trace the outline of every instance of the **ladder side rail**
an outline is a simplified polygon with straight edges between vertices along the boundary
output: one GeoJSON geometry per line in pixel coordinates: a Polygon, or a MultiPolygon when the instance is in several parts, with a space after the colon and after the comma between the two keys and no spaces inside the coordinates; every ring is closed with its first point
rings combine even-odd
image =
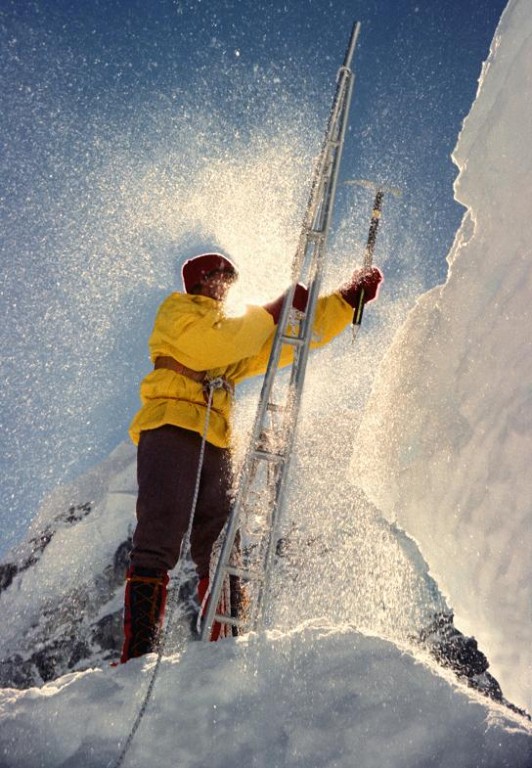
{"type": "MultiPolygon", "coordinates": [[[[295,426],[310,344],[312,328],[319,288],[323,246],[329,227],[331,211],[336,189],[337,173],[345,133],[353,82],[353,77],[350,66],[360,27],[358,22],[353,28],[344,63],[339,72],[338,82],[325,140],[310,196],[305,223],[324,218],[320,230],[310,230],[308,223],[303,229],[293,263],[293,281],[285,297],[267,368],[250,443],[252,450],[256,450],[264,424],[273,389],[273,385],[287,328],[297,279],[297,269],[302,272],[312,233],[319,232],[324,234],[314,245],[315,258],[310,262],[313,270],[303,336],[305,344],[295,349],[292,364],[292,378],[297,384],[289,389],[289,418],[284,420],[285,425],[295,426]],[[340,115],[340,131],[337,139],[335,133],[340,115]]],[[[239,523],[240,511],[249,486],[253,463],[258,460],[249,449],[238,494],[230,518],[202,628],[202,639],[208,639],[223,583],[224,572],[228,566],[239,523]]],[[[285,451],[283,464],[278,473],[277,489],[272,515],[272,522],[267,549],[270,562],[266,564],[265,577],[268,577],[276,538],[271,534],[278,529],[279,512],[283,499],[290,453],[285,451]]],[[[288,430],[290,450],[293,444],[294,428],[288,430]]]]}
{"type": "MultiPolygon", "coordinates": [[[[306,342],[302,347],[294,351],[294,360],[292,364],[292,374],[295,386],[291,387],[291,399],[289,413],[290,428],[286,430],[289,437],[289,445],[285,445],[285,459],[272,516],[271,532],[267,548],[265,568],[265,582],[261,589],[263,594],[267,594],[266,585],[271,567],[280,520],[280,512],[288,472],[289,458],[295,433],[293,427],[297,418],[310,346],[312,327],[321,281],[321,267],[324,255],[324,241],[327,237],[336,189],[337,171],[339,164],[352,90],[352,80],[346,71],[343,78],[346,83],[345,107],[341,110],[340,144],[331,138],[328,142],[323,164],[325,168],[329,164],[328,176],[323,185],[324,189],[322,193],[325,197],[325,205],[317,206],[316,215],[323,220],[318,231],[315,225],[312,230],[323,232],[323,240],[313,244],[313,260],[314,272],[309,291],[308,305],[304,325],[303,337],[306,342]]],[[[256,445],[262,431],[283,344],[281,329],[286,333],[295,286],[293,283],[285,298],[278,328],[270,356],[267,373],[263,384],[260,402],[261,406],[258,411],[252,438],[252,445],[256,445]]],[[[238,497],[233,508],[220,556],[207,611],[204,620],[203,629],[207,632],[212,624],[222,587],[223,581],[222,574],[228,566],[238,527],[242,502],[249,483],[245,482],[240,485],[238,497]]]]}
{"type": "Polygon", "coordinates": [[[322,217],[321,230],[323,233],[323,240],[326,241],[330,225],[330,221],[336,195],[338,173],[344,145],[350,106],[352,97],[355,76],[346,71],[343,78],[345,85],[345,97],[339,114],[338,137],[336,140],[331,140],[331,146],[329,156],[331,159],[325,204],[322,211],[322,217]]]}
{"type": "Polygon", "coordinates": [[[285,343],[282,338],[289,324],[289,317],[295,290],[295,283],[292,283],[286,294],[282,308],[276,333],[273,341],[267,368],[262,384],[259,403],[255,418],[250,441],[250,446],[254,447],[259,443],[261,434],[265,423],[268,405],[272,404],[272,396],[274,380],[278,370],[282,348],[285,343]]]}
{"type": "MultiPolygon", "coordinates": [[[[312,333],[312,323],[315,313],[321,280],[321,266],[324,255],[324,240],[327,235],[330,222],[330,215],[336,189],[336,170],[339,165],[340,146],[334,141],[329,141],[324,164],[329,163],[329,172],[324,184],[325,205],[319,205],[315,215],[325,220],[320,224],[320,230],[313,230],[323,232],[324,238],[313,245],[313,257],[310,264],[314,267],[314,275],[309,290],[307,312],[305,317],[303,337],[306,343],[300,348],[295,350],[292,365],[292,377],[294,384],[290,389],[289,419],[285,419],[285,430],[289,437],[288,446],[285,440],[285,459],[283,469],[280,476],[272,514],[271,529],[266,550],[265,579],[260,588],[259,597],[260,603],[256,606],[258,619],[264,621],[264,611],[261,606],[260,592],[263,596],[268,593],[269,575],[274,556],[278,530],[280,526],[282,504],[288,472],[289,459],[295,434],[293,427],[297,418],[312,333]]],[[[240,487],[238,497],[233,508],[217,568],[209,603],[203,624],[202,633],[210,634],[210,627],[214,618],[223,583],[223,573],[227,569],[238,528],[242,502],[249,483],[243,482],[240,487]]],[[[292,285],[285,298],[282,312],[271,355],[260,401],[262,406],[257,414],[252,443],[255,447],[263,427],[267,406],[271,399],[271,393],[283,343],[282,335],[279,329],[286,331],[295,285],[292,285]]],[[[343,109],[340,136],[345,136],[345,126],[348,109],[343,109]]],[[[346,99],[349,99],[352,88],[347,87],[346,99]]]]}
{"type": "Polygon", "coordinates": [[[286,483],[288,478],[288,470],[291,458],[289,453],[284,470],[277,479],[275,497],[272,510],[270,534],[266,543],[266,550],[264,556],[264,576],[259,586],[254,613],[252,627],[254,631],[258,631],[266,626],[268,622],[265,613],[269,605],[266,597],[269,593],[272,570],[272,565],[275,557],[281,518],[282,508],[286,483]]]}
{"type": "Polygon", "coordinates": [[[271,578],[272,569],[278,535],[282,520],[285,492],[289,471],[290,458],[295,440],[295,426],[298,416],[309,353],[314,318],[321,285],[322,269],[326,251],[325,246],[336,192],[338,172],[345,135],[354,80],[346,74],[347,83],[345,109],[341,112],[340,142],[333,154],[330,182],[328,186],[326,202],[321,213],[323,217],[323,240],[316,244],[314,253],[316,265],[312,283],[309,287],[309,293],[304,335],[306,342],[299,352],[298,365],[293,369],[294,375],[293,400],[291,411],[292,428],[288,430],[288,442],[286,460],[280,480],[272,521],[272,528],[267,549],[267,559],[265,567],[265,577],[261,589],[263,603],[259,606],[258,619],[262,626],[267,626],[270,611],[267,599],[271,578]]]}
{"type": "Polygon", "coordinates": [[[264,579],[260,587],[255,627],[256,630],[268,625],[269,604],[266,598],[270,592],[270,587],[273,563],[282,520],[286,486],[288,481],[290,461],[295,440],[295,428],[301,400],[305,372],[309,354],[313,327],[313,321],[318,300],[321,281],[321,268],[323,249],[323,243],[314,245],[313,260],[315,267],[315,273],[309,291],[307,313],[303,322],[305,326],[303,334],[306,343],[299,349],[296,364],[292,367],[289,394],[292,400],[289,415],[289,423],[286,430],[286,460],[280,477],[277,483],[275,501],[272,512],[271,530],[267,544],[265,558],[264,579]]]}
{"type": "Polygon", "coordinates": [[[206,610],[202,620],[200,636],[202,640],[209,640],[210,632],[223,587],[224,573],[229,563],[239,525],[241,510],[245,496],[243,490],[249,488],[253,459],[245,462],[242,472],[241,483],[235,502],[231,510],[227,523],[225,535],[216,568],[210,594],[207,600],[206,610]]]}
{"type": "Polygon", "coordinates": [[[294,287],[301,273],[309,237],[318,213],[318,209],[323,200],[322,188],[325,184],[328,175],[326,171],[332,148],[344,139],[346,122],[345,115],[349,110],[354,79],[354,74],[350,68],[360,30],[360,22],[356,22],[353,26],[347,50],[337,78],[337,84],[320,153],[315,167],[307,206],[297,247],[292,266],[292,274],[294,287]],[[343,113],[341,121],[343,128],[337,137],[336,130],[341,113],[343,113]]]}
{"type": "Polygon", "coordinates": [[[270,534],[268,538],[264,559],[265,563],[264,568],[264,576],[260,586],[255,613],[254,631],[258,631],[268,625],[269,602],[266,598],[270,593],[270,586],[272,578],[273,568],[273,564],[276,553],[277,543],[281,526],[286,487],[289,475],[289,469],[291,458],[291,452],[287,454],[287,460],[285,464],[284,470],[280,475],[278,479],[274,504],[272,510],[272,514],[270,534]]]}
{"type": "Polygon", "coordinates": [[[331,150],[332,158],[330,168],[330,175],[325,186],[325,204],[317,214],[323,220],[318,224],[323,235],[322,239],[314,245],[312,264],[314,268],[311,283],[308,288],[307,310],[303,322],[303,337],[307,342],[301,349],[301,359],[297,368],[297,380],[302,382],[304,376],[309,353],[312,330],[321,283],[322,269],[326,251],[325,246],[330,226],[332,212],[336,195],[338,171],[340,164],[353,88],[354,80],[347,71],[344,76],[346,83],[346,90],[344,108],[341,112],[341,121],[339,133],[340,141],[334,151],[331,150]]]}
{"type": "MultiPolygon", "coordinates": [[[[242,506],[249,488],[253,465],[259,460],[252,454],[259,443],[267,413],[267,407],[271,400],[274,378],[278,368],[280,355],[283,344],[280,331],[282,327],[280,321],[270,356],[267,372],[261,390],[261,395],[248,450],[244,464],[236,498],[228,520],[225,536],[217,565],[205,614],[202,622],[201,639],[208,639],[223,586],[224,574],[230,559],[239,524],[242,506]]],[[[286,297],[290,302],[284,301],[281,318],[284,314],[287,323],[295,286],[293,284],[286,297]]]]}
{"type": "Polygon", "coordinates": [[[321,150],[313,174],[308,203],[293,263],[292,280],[295,284],[301,271],[300,267],[302,256],[304,255],[308,232],[315,218],[316,208],[322,197],[319,193],[318,185],[323,178],[328,152],[328,144],[332,139],[340,108],[342,104],[346,78],[354,76],[351,70],[351,64],[361,27],[360,22],[356,22],[352,28],[343,63],[338,73],[336,89],[328,119],[321,150]]]}
{"type": "MultiPolygon", "coordinates": [[[[215,572],[210,595],[207,602],[207,608],[202,622],[201,639],[208,639],[223,586],[224,574],[229,562],[240,520],[241,512],[250,484],[253,465],[260,460],[252,453],[257,448],[264,425],[268,405],[271,401],[271,397],[275,375],[278,369],[279,359],[283,343],[279,330],[280,322],[274,344],[270,356],[267,373],[263,383],[259,408],[257,412],[250,444],[243,468],[236,499],[229,517],[224,540],[215,572]]],[[[282,312],[286,317],[286,325],[288,321],[290,304],[285,300],[282,312]]],[[[301,348],[294,350],[294,359],[291,364],[293,372],[294,366],[299,360],[301,348]]],[[[287,299],[293,294],[293,290],[288,292],[287,299]]],[[[284,455],[284,464],[288,454],[285,450],[284,455]]],[[[287,420],[285,413],[285,425],[287,420]]],[[[292,423],[292,417],[288,419],[292,423]]]]}
{"type": "Polygon", "coordinates": [[[309,352],[312,329],[312,325],[309,320],[315,313],[320,284],[320,273],[317,273],[309,290],[309,298],[310,310],[305,321],[307,325],[306,334],[306,344],[300,349],[297,364],[292,370],[290,393],[292,400],[290,411],[290,424],[287,430],[287,447],[285,465],[277,483],[275,503],[272,512],[271,530],[267,544],[265,558],[264,579],[260,588],[255,629],[257,630],[268,625],[269,604],[267,598],[269,593],[277,542],[282,521],[286,487],[289,475],[289,468],[293,445],[295,441],[295,428],[301,400],[305,370],[309,352]]]}
{"type": "Polygon", "coordinates": [[[361,22],[355,22],[353,25],[344,61],[343,66],[347,68],[351,68],[351,64],[355,49],[358,41],[358,37],[360,33],[361,26],[361,22]]]}
{"type": "Polygon", "coordinates": [[[322,198],[319,205],[315,207],[315,217],[310,228],[305,235],[306,242],[304,255],[302,259],[303,263],[309,247],[309,238],[318,232],[321,237],[312,243],[313,251],[310,261],[311,277],[305,317],[302,324],[303,328],[302,338],[306,339],[311,336],[319,290],[321,283],[321,267],[323,263],[325,252],[324,248],[330,226],[331,214],[336,194],[338,170],[340,163],[353,87],[354,79],[347,70],[342,74],[345,93],[343,103],[339,105],[338,112],[341,118],[338,140],[331,136],[327,139],[323,161],[323,172],[327,171],[326,175],[322,182],[322,198]]]}

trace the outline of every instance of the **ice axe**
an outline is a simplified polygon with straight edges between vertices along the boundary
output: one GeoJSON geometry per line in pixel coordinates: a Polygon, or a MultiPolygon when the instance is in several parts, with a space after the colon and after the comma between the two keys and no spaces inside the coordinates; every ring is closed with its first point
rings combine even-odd
{"type": "MultiPolygon", "coordinates": [[[[346,181],[345,184],[354,184],[375,190],[375,194],[368,236],[364,253],[363,262],[364,269],[372,266],[373,262],[373,257],[382,209],[384,194],[388,192],[399,197],[401,193],[398,189],[377,184],[368,180],[360,179],[346,181]]],[[[353,326],[360,326],[362,319],[364,304],[364,289],[362,288],[360,293],[360,297],[354,311],[353,322],[353,326]]]]}

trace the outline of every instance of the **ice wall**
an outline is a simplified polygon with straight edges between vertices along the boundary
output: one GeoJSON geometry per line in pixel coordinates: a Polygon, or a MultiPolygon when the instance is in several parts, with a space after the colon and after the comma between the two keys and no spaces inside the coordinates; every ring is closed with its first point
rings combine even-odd
{"type": "Polygon", "coordinates": [[[354,479],[389,518],[397,520],[419,543],[435,577],[455,608],[457,625],[478,638],[508,699],[531,710],[529,665],[530,613],[530,529],[532,441],[532,350],[530,308],[532,297],[532,219],[529,212],[532,170],[532,7],[527,0],[511,0],[497,29],[489,57],[482,70],[477,97],[463,127],[453,158],[460,170],[455,186],[456,197],[467,209],[448,258],[449,268],[446,284],[422,296],[397,335],[381,367],[360,431],[352,464],[354,479]]]}

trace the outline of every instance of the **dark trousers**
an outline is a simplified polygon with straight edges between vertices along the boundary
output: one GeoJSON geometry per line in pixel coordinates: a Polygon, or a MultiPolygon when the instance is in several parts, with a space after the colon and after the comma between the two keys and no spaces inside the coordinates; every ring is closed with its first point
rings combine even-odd
{"type": "MultiPolygon", "coordinates": [[[[142,432],[139,441],[137,459],[138,492],[137,509],[137,525],[133,538],[131,565],[170,571],[177,563],[183,538],[187,530],[191,513],[201,448],[201,435],[169,424],[159,428],[142,432]]],[[[211,550],[230,513],[232,476],[229,450],[206,443],[200,486],[191,538],[191,554],[201,578],[208,575],[211,550]]]]}

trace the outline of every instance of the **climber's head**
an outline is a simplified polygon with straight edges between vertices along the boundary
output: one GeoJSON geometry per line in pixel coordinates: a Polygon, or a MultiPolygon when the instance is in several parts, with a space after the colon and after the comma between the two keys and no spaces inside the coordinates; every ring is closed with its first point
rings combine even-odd
{"type": "Polygon", "coordinates": [[[182,279],[186,293],[204,295],[217,300],[223,300],[230,286],[239,276],[235,265],[230,259],[218,253],[206,253],[191,258],[184,263],[182,269],[182,279]]]}

